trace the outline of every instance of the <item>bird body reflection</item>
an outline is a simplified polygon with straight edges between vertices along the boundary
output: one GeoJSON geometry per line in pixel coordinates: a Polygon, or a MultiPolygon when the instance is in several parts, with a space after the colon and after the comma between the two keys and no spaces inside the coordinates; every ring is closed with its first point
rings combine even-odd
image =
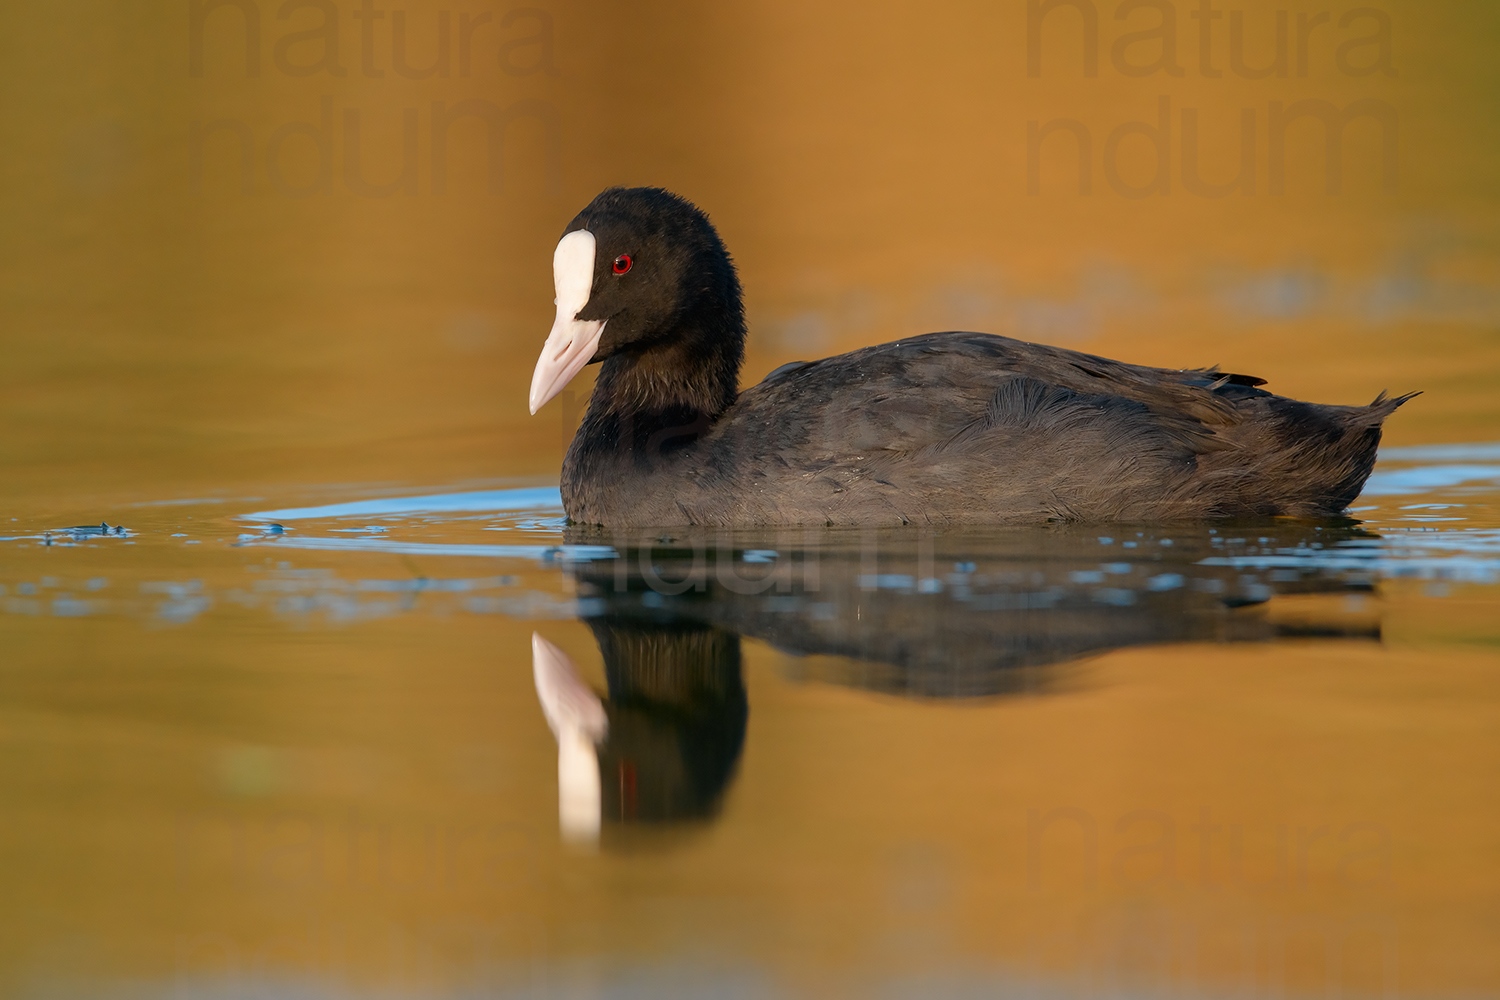
{"type": "MultiPolygon", "coordinates": [[[[1059,665],[1114,649],[1155,644],[1271,641],[1287,637],[1379,639],[1379,623],[1325,601],[1291,625],[1265,612],[1279,594],[1370,592],[1372,537],[1350,522],[1276,522],[1228,527],[1112,529],[1112,534],[1072,526],[953,532],[799,530],[777,534],[686,530],[667,535],[576,529],[567,540],[613,556],[563,565],[576,584],[581,618],[591,627],[604,660],[608,697],[592,696],[608,719],[597,742],[597,783],[563,774],[564,737],[559,728],[560,780],[592,790],[604,823],[659,822],[713,816],[731,780],[745,739],[748,707],[741,675],[741,637],[763,641],[794,658],[817,656],[816,679],[907,697],[948,699],[990,697],[1046,689],[1059,665]]],[[[538,691],[550,723],[559,709],[546,706],[576,687],[549,688],[539,664],[538,691]]]]}

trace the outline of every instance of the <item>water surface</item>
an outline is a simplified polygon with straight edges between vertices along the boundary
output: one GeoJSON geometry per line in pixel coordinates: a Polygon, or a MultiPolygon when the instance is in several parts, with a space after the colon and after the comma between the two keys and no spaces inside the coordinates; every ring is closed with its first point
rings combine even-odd
{"type": "Polygon", "coordinates": [[[166,497],[93,516],[12,520],[0,547],[0,623],[6,647],[0,715],[5,977],[10,991],[217,995],[850,993],[1094,995],[1100,993],[1444,994],[1447,984],[1491,982],[1500,817],[1494,804],[1500,629],[1500,445],[1389,448],[1350,520],[1176,527],[1055,525],[1028,529],[615,533],[566,528],[555,488],[510,482],[417,491],[353,486],[264,497],[166,497]],[[594,826],[559,817],[568,780],[533,679],[533,632],[553,644],[607,714],[608,734],[595,751],[594,826]]]}

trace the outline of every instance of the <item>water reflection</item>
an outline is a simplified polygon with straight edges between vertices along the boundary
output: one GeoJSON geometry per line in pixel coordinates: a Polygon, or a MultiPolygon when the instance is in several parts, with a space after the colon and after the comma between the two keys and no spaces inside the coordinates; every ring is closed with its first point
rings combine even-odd
{"type": "Polygon", "coordinates": [[[559,820],[565,838],[586,842],[598,836],[602,819],[626,823],[705,818],[714,814],[733,775],[743,747],[749,708],[742,679],[740,637],[725,630],[690,622],[647,622],[603,616],[589,621],[604,658],[608,687],[608,700],[601,699],[581,681],[566,654],[539,636],[532,637],[538,699],[559,743],[559,820]]]}
{"type": "Polygon", "coordinates": [[[9,806],[0,891],[15,915],[3,936],[37,992],[115,993],[158,982],[161,994],[392,993],[567,992],[658,960],[674,984],[705,954],[726,956],[716,984],[828,962],[818,975],[861,996],[893,981],[915,993],[1380,995],[1398,986],[1385,957],[1399,950],[1402,992],[1478,996],[1492,983],[1494,770],[1500,511],[1495,446],[1461,444],[1385,454],[1353,523],[1015,529],[1000,531],[609,535],[565,529],[554,489],[490,480],[407,490],[364,484],[238,498],[9,512],[0,542],[0,790],[9,806]],[[573,656],[564,676],[585,693],[568,762],[545,724],[534,681],[533,630],[573,656]],[[576,780],[565,828],[605,849],[581,851],[557,837],[558,782],[576,780]],[[87,964],[59,946],[76,934],[118,949],[87,964]],[[98,969],[97,985],[67,979],[79,967],[98,969]]]}
{"type": "Polygon", "coordinates": [[[748,708],[741,672],[741,637],[760,640],[787,654],[792,673],[818,680],[912,698],[977,698],[1047,690],[1061,664],[1119,648],[1152,644],[1254,642],[1291,637],[1379,640],[1380,628],[1372,573],[1341,553],[1368,550],[1379,538],[1351,522],[1279,522],[1218,527],[1101,529],[1070,526],[934,533],[911,531],[737,533],[678,531],[666,536],[578,529],[567,532],[572,550],[609,554],[562,564],[577,591],[580,617],[592,630],[604,663],[607,694],[591,691],[566,653],[539,635],[532,641],[538,697],[559,744],[560,810],[565,837],[587,841],[598,837],[602,823],[656,822],[713,816],[743,748],[748,708]],[[1346,595],[1351,600],[1300,602],[1294,617],[1279,616],[1272,604],[1291,594],[1346,595]]]}

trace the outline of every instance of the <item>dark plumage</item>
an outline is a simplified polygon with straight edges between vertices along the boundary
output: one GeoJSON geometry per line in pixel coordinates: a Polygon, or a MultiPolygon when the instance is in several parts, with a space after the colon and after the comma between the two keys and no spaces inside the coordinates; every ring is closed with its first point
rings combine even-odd
{"type": "Polygon", "coordinates": [[[1373,465],[1383,420],[1415,393],[1356,407],[1306,403],[1269,393],[1259,378],[1204,369],[1162,370],[982,333],[932,333],[779,369],[753,388],[736,391],[746,333],[740,287],[730,257],[706,216],[686,201],[659,189],[607,189],[569,224],[556,259],[559,313],[532,385],[533,410],[553,396],[584,362],[603,362],[589,407],[563,465],[562,492],[566,513],[575,522],[621,525],[966,524],[1054,520],[1119,521],[1281,515],[1316,517],[1339,513],[1357,496],[1373,465]],[[565,274],[590,266],[593,274],[579,276],[580,309],[564,293],[565,274]]]}

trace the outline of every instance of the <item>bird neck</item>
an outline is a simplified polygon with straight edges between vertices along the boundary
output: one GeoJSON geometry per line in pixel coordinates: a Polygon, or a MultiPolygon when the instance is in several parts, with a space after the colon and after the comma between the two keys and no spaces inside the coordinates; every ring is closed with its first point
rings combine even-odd
{"type": "Polygon", "coordinates": [[[646,344],[618,352],[603,360],[587,411],[564,460],[561,485],[564,505],[571,519],[584,523],[605,523],[626,518],[643,523],[660,523],[679,503],[674,493],[641,489],[641,477],[676,465],[736,401],[746,332],[738,285],[731,270],[717,295],[707,295],[646,344]]]}
{"type": "Polygon", "coordinates": [[[738,395],[738,377],[743,358],[745,328],[742,309],[737,299],[726,308],[722,302],[684,314],[671,329],[639,348],[621,351],[604,360],[578,437],[596,437],[603,446],[614,447],[629,443],[620,438],[635,439],[638,445],[669,432],[676,448],[699,436],[734,403],[738,395]]]}

